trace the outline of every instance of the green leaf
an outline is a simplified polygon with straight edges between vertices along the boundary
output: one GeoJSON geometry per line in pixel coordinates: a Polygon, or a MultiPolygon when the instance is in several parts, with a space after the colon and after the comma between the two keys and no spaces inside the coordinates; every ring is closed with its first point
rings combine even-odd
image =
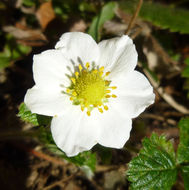
{"type": "Polygon", "coordinates": [[[127,173],[128,177],[128,180],[133,183],[131,183],[131,189],[136,190],[169,190],[171,187],[175,182],[177,174],[176,163],[175,158],[175,154],[172,143],[170,141],[166,141],[166,137],[162,135],[162,136],[158,137],[156,133],[152,134],[151,138],[145,138],[142,143],[143,147],[140,151],[138,156],[132,159],[130,163],[129,164],[129,169],[127,173]]]}
{"type": "Polygon", "coordinates": [[[18,115],[23,121],[31,123],[36,126],[43,125],[48,125],[50,123],[51,119],[51,117],[40,115],[34,113],[30,113],[32,112],[26,107],[25,103],[21,103],[21,105],[19,107],[19,111],[18,115]]]}
{"type": "Polygon", "coordinates": [[[177,162],[180,163],[188,163],[189,165],[189,117],[185,117],[187,118],[182,118],[179,123],[180,135],[180,141],[177,152],[177,162]]]}
{"type": "Polygon", "coordinates": [[[3,54],[5,53],[0,53],[0,69],[2,69],[9,66],[10,62],[10,58],[5,55],[3,54]]]}
{"type": "Polygon", "coordinates": [[[31,47],[22,45],[23,44],[17,44],[17,45],[12,51],[11,59],[14,60],[18,59],[19,58],[24,55],[28,54],[31,50],[31,47]]]}
{"type": "Polygon", "coordinates": [[[184,61],[186,65],[185,69],[182,71],[182,77],[189,78],[189,58],[188,58],[184,61]]]}
{"type": "Polygon", "coordinates": [[[114,11],[117,5],[118,4],[114,2],[110,2],[106,4],[105,4],[102,9],[100,13],[95,17],[94,18],[92,22],[88,31],[89,34],[97,41],[101,40],[100,39],[100,30],[103,25],[106,21],[111,20],[114,16],[114,11]]]}
{"type": "Polygon", "coordinates": [[[181,171],[182,176],[184,181],[184,185],[186,190],[189,189],[189,165],[187,166],[182,166],[181,171]]]}
{"type": "MultiPolygon", "coordinates": [[[[170,29],[171,32],[179,32],[184,34],[188,34],[189,32],[189,24],[188,20],[189,16],[189,11],[184,9],[178,8],[174,8],[170,6],[152,2],[143,2],[139,15],[143,20],[148,21],[155,25],[164,29],[170,29]]],[[[136,1],[129,1],[125,2],[121,2],[119,7],[128,12],[132,12],[131,11],[135,6],[136,8],[136,1]]]]}

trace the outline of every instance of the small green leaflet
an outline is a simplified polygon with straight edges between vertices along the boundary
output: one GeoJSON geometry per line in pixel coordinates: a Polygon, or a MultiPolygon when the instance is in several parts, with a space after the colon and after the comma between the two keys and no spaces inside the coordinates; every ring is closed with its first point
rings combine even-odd
{"type": "Polygon", "coordinates": [[[182,166],[181,171],[182,176],[184,181],[184,186],[186,190],[188,190],[189,188],[189,165],[185,165],[187,166],[182,166]]]}
{"type": "Polygon", "coordinates": [[[88,33],[98,42],[100,39],[100,30],[103,25],[106,21],[111,20],[114,16],[114,11],[117,5],[115,2],[110,2],[106,4],[105,4],[100,13],[95,17],[94,18],[90,26],[88,33]]]}
{"type": "Polygon", "coordinates": [[[145,138],[142,143],[143,147],[140,151],[138,156],[131,160],[129,164],[129,168],[127,173],[128,179],[131,183],[131,189],[136,190],[170,190],[170,189],[174,183],[175,183],[177,174],[175,153],[173,147],[172,143],[170,141],[166,141],[166,137],[163,135],[159,137],[158,136],[158,135],[154,133],[150,138],[145,138]]]}
{"type": "MultiPolygon", "coordinates": [[[[189,24],[188,20],[189,16],[189,11],[185,9],[177,8],[173,8],[173,7],[157,3],[144,1],[140,10],[139,15],[143,20],[148,21],[157,26],[164,29],[168,29],[172,32],[179,32],[184,34],[188,34],[189,32],[189,24]]],[[[124,10],[128,12],[132,12],[133,8],[136,7],[138,1],[133,0],[131,1],[123,1],[119,3],[119,7],[124,10]]]]}
{"type": "Polygon", "coordinates": [[[36,126],[43,125],[48,125],[50,123],[51,119],[51,117],[40,115],[34,113],[30,113],[32,112],[26,107],[25,103],[21,103],[21,105],[19,107],[19,111],[18,115],[23,121],[31,123],[36,126]]]}
{"type": "Polygon", "coordinates": [[[185,117],[187,118],[182,118],[179,123],[180,135],[180,141],[177,152],[177,161],[179,164],[182,163],[188,163],[189,166],[189,117],[185,117]]]}

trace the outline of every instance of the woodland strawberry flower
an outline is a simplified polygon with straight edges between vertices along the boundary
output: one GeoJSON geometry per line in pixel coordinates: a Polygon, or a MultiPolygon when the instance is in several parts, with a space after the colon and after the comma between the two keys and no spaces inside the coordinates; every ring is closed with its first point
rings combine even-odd
{"type": "Polygon", "coordinates": [[[34,113],[51,116],[53,116],[51,127],[52,135],[57,146],[67,154],[67,156],[72,156],[76,155],[80,152],[91,149],[97,143],[107,147],[122,148],[129,138],[132,124],[132,119],[138,116],[148,106],[154,102],[154,95],[152,87],[144,75],[134,70],[137,63],[137,53],[132,40],[126,35],[108,40],[104,40],[98,44],[87,34],[79,32],[72,32],[70,33],[64,33],[56,44],[55,49],[45,51],[38,55],[34,55],[33,70],[34,79],[35,83],[34,87],[28,90],[25,96],[25,102],[28,108],[34,113]]]}

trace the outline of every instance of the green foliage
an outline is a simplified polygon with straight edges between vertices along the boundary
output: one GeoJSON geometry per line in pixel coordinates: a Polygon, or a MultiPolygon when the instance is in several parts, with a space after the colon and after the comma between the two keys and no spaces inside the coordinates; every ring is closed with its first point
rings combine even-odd
{"type": "Polygon", "coordinates": [[[43,125],[48,125],[50,123],[51,119],[51,117],[41,115],[33,113],[31,113],[31,111],[26,107],[25,103],[22,103],[19,108],[19,112],[18,115],[23,121],[31,123],[36,126],[43,125]]]}
{"type": "Polygon", "coordinates": [[[182,176],[184,181],[184,186],[186,190],[188,190],[189,188],[189,165],[185,165],[187,166],[182,166],[181,171],[182,176]]]}
{"type": "Polygon", "coordinates": [[[131,185],[131,189],[138,190],[150,190],[148,189],[155,190],[169,190],[171,187],[175,182],[177,174],[176,163],[175,158],[175,154],[172,143],[170,141],[166,141],[166,137],[162,135],[159,138],[157,134],[152,134],[151,138],[150,139],[146,138],[143,140],[143,147],[140,151],[138,156],[133,159],[129,164],[129,169],[127,173],[128,177],[128,180],[132,182],[131,185]]]}
{"type": "Polygon", "coordinates": [[[177,162],[180,163],[188,163],[189,165],[189,117],[187,117],[182,119],[181,119],[179,123],[180,135],[180,141],[177,152],[177,162]]]}
{"type": "Polygon", "coordinates": [[[38,1],[39,0],[23,0],[22,3],[24,6],[31,7],[36,5],[38,1]]]}
{"type": "Polygon", "coordinates": [[[76,156],[72,157],[67,157],[55,144],[50,131],[49,132],[48,128],[40,127],[38,132],[40,141],[42,141],[47,148],[53,153],[58,156],[61,157],[70,162],[73,163],[78,166],[86,166],[90,168],[92,172],[95,171],[96,161],[96,154],[94,153],[89,152],[91,151],[86,151],[81,153],[76,156]]]}
{"type": "Polygon", "coordinates": [[[182,72],[182,77],[186,78],[184,85],[184,89],[188,91],[187,96],[189,99],[189,58],[186,58],[188,59],[184,59],[186,60],[184,61],[186,66],[182,72]]]}
{"type": "Polygon", "coordinates": [[[115,13],[114,12],[115,9],[117,5],[115,2],[110,2],[106,4],[102,7],[102,9],[99,14],[95,17],[94,18],[92,22],[88,31],[89,34],[97,41],[101,40],[100,39],[100,30],[105,22],[112,19],[113,18],[115,13]]]}
{"type": "Polygon", "coordinates": [[[8,35],[7,34],[7,39],[6,44],[4,48],[4,51],[2,52],[0,52],[0,69],[4,68],[9,66],[11,62],[16,60],[23,56],[24,55],[28,54],[31,50],[31,47],[26,46],[16,43],[15,39],[12,36],[8,35]]]}
{"type": "MultiPolygon", "coordinates": [[[[179,32],[184,34],[188,34],[189,32],[189,24],[188,20],[189,16],[189,11],[184,9],[177,8],[173,8],[173,7],[160,4],[152,2],[143,2],[142,8],[141,9],[139,15],[143,20],[148,21],[155,25],[164,29],[170,29],[171,32],[179,32]]],[[[119,7],[128,12],[131,12],[134,7],[136,7],[136,1],[129,1],[125,2],[121,2],[119,7]]]]}

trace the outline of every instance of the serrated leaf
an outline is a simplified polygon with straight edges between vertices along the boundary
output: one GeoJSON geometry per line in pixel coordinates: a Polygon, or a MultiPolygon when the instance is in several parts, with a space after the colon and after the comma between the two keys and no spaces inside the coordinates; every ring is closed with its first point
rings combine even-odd
{"type": "MultiPolygon", "coordinates": [[[[184,9],[178,8],[174,8],[170,6],[162,4],[151,2],[143,2],[139,15],[143,20],[148,21],[155,25],[164,29],[168,29],[173,32],[179,32],[184,34],[188,34],[189,32],[189,24],[188,20],[189,16],[189,11],[184,9]]],[[[121,2],[119,7],[128,12],[132,12],[131,11],[136,5],[136,1],[128,1],[124,2],[121,2]]]]}
{"type": "Polygon", "coordinates": [[[21,119],[22,120],[26,122],[28,122],[36,126],[41,125],[48,125],[50,123],[51,119],[51,117],[41,115],[33,113],[32,114],[30,110],[29,110],[25,104],[26,103],[21,103],[21,105],[19,107],[19,111],[18,115],[21,119]]]}
{"type": "Polygon", "coordinates": [[[101,40],[100,39],[100,30],[103,25],[106,21],[111,20],[114,16],[115,13],[114,12],[115,9],[117,4],[114,2],[110,2],[106,4],[105,4],[102,9],[100,13],[95,17],[94,18],[92,22],[88,31],[89,34],[97,41],[101,40]]]}
{"type": "Polygon", "coordinates": [[[175,155],[172,143],[170,141],[166,141],[166,137],[162,135],[159,138],[157,134],[152,134],[151,138],[145,138],[143,141],[143,147],[140,151],[138,156],[131,160],[129,164],[129,169],[127,173],[128,179],[131,183],[131,189],[136,190],[150,190],[148,189],[155,190],[169,190],[171,187],[175,182],[177,174],[176,164],[175,159],[175,155]]]}
{"type": "Polygon", "coordinates": [[[180,141],[177,152],[177,159],[178,163],[189,163],[189,117],[185,117],[187,118],[182,118],[179,123],[180,135],[180,141]]]}
{"type": "Polygon", "coordinates": [[[184,181],[184,186],[186,190],[188,190],[189,188],[189,165],[187,166],[182,166],[181,171],[182,176],[184,181]]]}

